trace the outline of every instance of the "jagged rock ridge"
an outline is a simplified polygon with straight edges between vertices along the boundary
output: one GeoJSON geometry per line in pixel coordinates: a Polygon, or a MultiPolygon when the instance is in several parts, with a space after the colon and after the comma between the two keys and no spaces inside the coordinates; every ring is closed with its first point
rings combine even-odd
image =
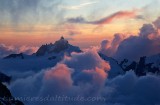
{"type": "Polygon", "coordinates": [[[81,52],[81,49],[80,51],[79,47],[74,46],[70,45],[68,41],[65,39],[63,38],[65,37],[61,37],[60,40],[56,41],[53,45],[52,43],[44,45],[41,46],[36,53],[36,56],[42,56],[46,54],[55,53],[59,53],[68,49],[70,49],[76,52],[81,52]]]}
{"type": "Polygon", "coordinates": [[[148,73],[150,73],[160,75],[160,71],[159,67],[154,66],[154,63],[152,62],[145,62],[147,61],[147,57],[145,55],[144,57],[140,57],[140,58],[139,62],[134,61],[127,65],[125,64],[129,62],[127,61],[129,60],[125,59],[122,61],[121,61],[120,65],[122,69],[126,72],[126,71],[133,70],[137,76],[143,76],[147,74],[148,73]]]}

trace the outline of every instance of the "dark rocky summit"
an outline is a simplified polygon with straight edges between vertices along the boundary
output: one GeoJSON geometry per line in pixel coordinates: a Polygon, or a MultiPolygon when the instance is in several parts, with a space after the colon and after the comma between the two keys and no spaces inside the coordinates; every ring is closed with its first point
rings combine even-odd
{"type": "Polygon", "coordinates": [[[64,53],[65,51],[66,50],[72,50],[73,53],[73,51],[76,52],[81,52],[81,49],[80,51],[79,47],[74,46],[70,45],[68,41],[65,39],[63,38],[65,37],[61,37],[60,40],[56,41],[53,45],[52,43],[44,45],[41,46],[36,53],[36,56],[42,56],[46,54],[57,53],[59,53],[63,51],[64,53]]]}
{"type": "Polygon", "coordinates": [[[146,63],[146,56],[142,57],[141,56],[139,62],[137,62],[133,61],[131,64],[124,66],[123,65],[129,61],[126,59],[125,59],[122,61],[121,61],[120,65],[122,69],[126,72],[126,71],[133,70],[137,76],[144,76],[148,73],[150,73],[158,75],[160,74],[160,69],[157,67],[153,66],[154,63],[146,63]]]}

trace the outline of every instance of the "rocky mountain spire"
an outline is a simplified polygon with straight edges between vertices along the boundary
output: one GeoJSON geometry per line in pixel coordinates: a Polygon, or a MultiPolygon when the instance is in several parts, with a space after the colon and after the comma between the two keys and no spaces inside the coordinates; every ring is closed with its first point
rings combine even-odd
{"type": "Polygon", "coordinates": [[[48,54],[53,53],[59,53],[64,51],[68,49],[70,49],[72,52],[72,50],[76,52],[80,52],[81,51],[78,47],[70,45],[68,41],[62,36],[61,37],[59,40],[55,41],[55,43],[53,44],[49,44],[43,45],[40,47],[36,53],[36,56],[42,56],[48,53],[48,54]]]}
{"type": "Polygon", "coordinates": [[[61,40],[64,40],[64,38],[65,37],[61,36],[61,40]]]}

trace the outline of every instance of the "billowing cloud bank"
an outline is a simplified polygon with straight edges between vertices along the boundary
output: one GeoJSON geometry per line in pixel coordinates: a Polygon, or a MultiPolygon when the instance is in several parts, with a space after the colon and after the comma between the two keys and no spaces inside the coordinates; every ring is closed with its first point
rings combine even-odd
{"type": "Polygon", "coordinates": [[[15,54],[19,53],[32,54],[36,52],[38,48],[39,47],[22,46],[21,47],[9,46],[8,46],[4,44],[0,44],[0,58],[3,57],[8,56],[9,54],[13,54],[17,53],[15,54]]]}
{"type": "Polygon", "coordinates": [[[74,104],[83,105],[89,105],[87,104],[100,105],[156,105],[160,104],[160,82],[159,84],[160,78],[157,76],[149,75],[142,77],[138,77],[131,71],[127,72],[125,75],[121,75],[109,80],[107,77],[107,72],[110,68],[109,64],[100,59],[95,51],[88,51],[80,54],[74,53],[73,52],[72,57],[65,57],[63,61],[52,68],[40,71],[40,72],[32,76],[28,77],[24,79],[19,79],[12,83],[10,88],[13,94],[18,98],[28,105],[43,105],[44,103],[47,105],[76,105],[74,104]]]}
{"type": "Polygon", "coordinates": [[[107,81],[105,89],[106,89],[106,93],[105,93],[107,100],[106,102],[108,103],[107,105],[143,105],[159,105],[160,103],[160,82],[159,84],[160,78],[157,76],[149,75],[142,77],[136,77],[136,75],[131,71],[130,71],[125,74],[126,75],[116,77],[112,80],[107,81]]]}
{"type": "Polygon", "coordinates": [[[116,35],[115,33],[113,40],[111,42],[107,40],[103,40],[101,43],[100,51],[101,53],[106,55],[109,56],[114,56],[117,50],[117,48],[118,48],[120,43],[124,40],[124,36],[121,34],[117,33],[116,35]]]}
{"type": "MultiPolygon", "coordinates": [[[[30,105],[33,104],[33,105],[38,104],[36,105],[44,104],[44,100],[42,101],[27,101],[26,97],[42,97],[44,98],[48,96],[51,97],[61,96],[76,97],[80,96],[85,98],[90,97],[100,96],[104,86],[105,86],[105,82],[107,77],[107,72],[110,68],[109,64],[101,59],[97,53],[96,51],[86,51],[88,52],[78,53],[72,53],[71,57],[65,57],[64,60],[51,69],[43,70],[36,74],[32,76],[28,77],[24,79],[20,79],[16,80],[12,85],[11,83],[11,90],[16,97],[24,97],[21,100],[30,105]]],[[[68,100],[70,102],[62,101],[58,102],[56,101],[50,100],[52,101],[45,101],[46,105],[61,104],[65,105],[68,103],[69,105],[72,104],[74,105],[78,101],[74,101],[68,100]]],[[[81,104],[84,102],[79,101],[77,103],[81,104]]]]}
{"type": "Polygon", "coordinates": [[[160,18],[157,19],[157,20],[152,23],[154,24],[145,24],[140,28],[140,32],[139,34],[135,36],[131,35],[130,37],[124,39],[123,36],[125,35],[115,35],[115,38],[110,42],[107,40],[105,40],[102,42],[100,52],[109,56],[115,57],[117,59],[122,59],[127,58],[132,60],[136,60],[140,58],[138,57],[145,56],[149,56],[160,53],[160,35],[159,30],[160,18]]]}

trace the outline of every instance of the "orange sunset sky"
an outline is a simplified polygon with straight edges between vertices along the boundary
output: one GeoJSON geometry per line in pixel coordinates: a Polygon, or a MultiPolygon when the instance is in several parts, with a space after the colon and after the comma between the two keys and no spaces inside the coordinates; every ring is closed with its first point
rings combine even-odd
{"type": "Polygon", "coordinates": [[[39,46],[42,44],[53,42],[58,39],[63,35],[66,38],[70,41],[70,43],[81,47],[82,48],[86,48],[92,46],[98,46],[103,39],[112,39],[115,33],[121,33],[125,35],[136,35],[139,31],[140,27],[145,23],[150,23],[157,18],[160,14],[160,10],[158,9],[160,2],[159,0],[99,0],[41,0],[24,0],[26,1],[20,0],[0,0],[0,43],[2,44],[18,46],[26,45],[27,46],[39,46]]]}

